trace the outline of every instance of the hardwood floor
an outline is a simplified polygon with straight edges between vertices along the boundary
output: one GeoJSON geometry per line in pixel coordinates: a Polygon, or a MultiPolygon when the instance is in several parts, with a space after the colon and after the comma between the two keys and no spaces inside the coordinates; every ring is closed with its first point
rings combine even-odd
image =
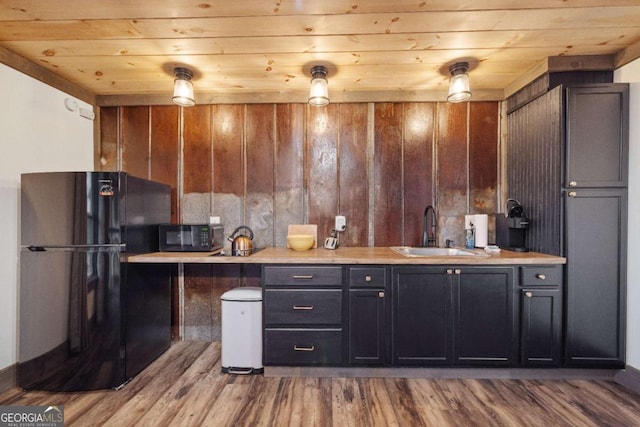
{"type": "Polygon", "coordinates": [[[122,389],[79,393],[52,393],[14,389],[0,395],[0,405],[64,405],[66,426],[384,426],[640,426],[640,397],[611,381],[423,379],[381,378],[298,378],[226,375],[220,372],[220,342],[175,342],[168,351],[122,389]]]}

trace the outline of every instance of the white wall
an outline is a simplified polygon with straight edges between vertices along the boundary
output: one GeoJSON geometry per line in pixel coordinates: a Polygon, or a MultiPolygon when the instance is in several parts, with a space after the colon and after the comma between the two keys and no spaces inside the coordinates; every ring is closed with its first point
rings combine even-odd
{"type": "MultiPolygon", "coordinates": [[[[93,122],[79,116],[78,111],[72,112],[65,107],[64,101],[70,96],[10,68],[0,63],[0,93],[4,94],[0,107],[0,296],[0,370],[17,362],[18,276],[19,233],[19,192],[20,174],[26,172],[74,170],[93,170],[93,122]]],[[[91,106],[74,98],[78,106],[91,110],[91,106]]]]}
{"type": "Polygon", "coordinates": [[[631,63],[617,70],[614,75],[614,81],[630,83],[630,136],[629,159],[629,191],[628,195],[629,201],[628,243],[627,294],[627,364],[639,370],[640,368],[640,265],[637,261],[640,257],[640,224],[637,220],[640,216],[640,167],[640,119],[640,69],[640,58],[631,63]]]}

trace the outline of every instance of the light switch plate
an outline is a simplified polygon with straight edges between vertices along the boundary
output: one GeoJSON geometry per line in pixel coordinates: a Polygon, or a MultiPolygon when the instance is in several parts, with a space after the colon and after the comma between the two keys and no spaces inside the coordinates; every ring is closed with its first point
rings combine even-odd
{"type": "Polygon", "coordinates": [[[341,215],[339,215],[335,217],[335,230],[341,232],[346,230],[346,217],[341,215]]]}

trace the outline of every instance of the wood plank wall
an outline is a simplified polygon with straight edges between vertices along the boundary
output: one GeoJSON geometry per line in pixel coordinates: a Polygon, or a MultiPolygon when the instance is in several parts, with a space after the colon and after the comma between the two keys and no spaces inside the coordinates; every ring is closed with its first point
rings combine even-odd
{"type": "MultiPolygon", "coordinates": [[[[321,242],[332,230],[335,215],[346,215],[348,229],[340,235],[341,246],[419,245],[421,241],[423,212],[430,203],[436,208],[438,222],[437,237],[439,246],[448,238],[462,246],[464,215],[468,213],[486,213],[491,215],[498,211],[499,131],[500,109],[498,102],[458,103],[344,103],[318,108],[302,104],[201,105],[181,110],[174,106],[110,107],[100,109],[100,149],[98,162],[103,170],[122,170],[169,184],[172,188],[172,219],[176,222],[193,223],[208,222],[210,216],[220,216],[227,236],[239,225],[247,224],[254,231],[256,247],[285,246],[288,224],[310,223],[318,225],[318,237],[321,242]]],[[[225,290],[242,285],[259,285],[260,272],[255,267],[186,265],[184,275],[185,296],[184,338],[219,340],[219,297],[225,290]]],[[[492,227],[488,241],[494,241],[492,227]]]]}

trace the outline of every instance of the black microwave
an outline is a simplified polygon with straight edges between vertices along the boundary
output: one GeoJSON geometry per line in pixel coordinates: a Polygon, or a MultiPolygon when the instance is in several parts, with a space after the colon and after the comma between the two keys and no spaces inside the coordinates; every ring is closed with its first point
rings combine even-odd
{"type": "Polygon", "coordinates": [[[220,224],[195,224],[191,225],[185,224],[163,224],[159,226],[159,245],[160,251],[173,252],[210,252],[222,248],[224,236],[223,226],[220,224]]]}

